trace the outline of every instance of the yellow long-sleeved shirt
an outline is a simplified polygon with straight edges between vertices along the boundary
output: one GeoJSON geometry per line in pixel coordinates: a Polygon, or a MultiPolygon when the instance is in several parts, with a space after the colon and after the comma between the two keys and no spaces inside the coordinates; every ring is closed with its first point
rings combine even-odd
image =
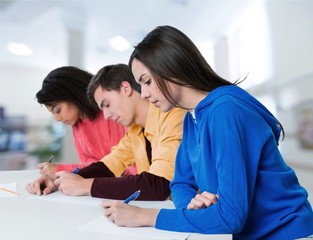
{"type": "Polygon", "coordinates": [[[150,104],[145,128],[135,125],[130,126],[125,136],[120,140],[119,144],[113,147],[111,153],[103,158],[101,161],[106,165],[115,176],[120,176],[126,168],[135,163],[137,168],[138,174],[145,171],[158,176],[163,177],[170,181],[171,181],[173,177],[176,154],[182,137],[182,124],[186,111],[179,108],[175,108],[170,111],[165,113],[151,104],[150,104]],[[151,166],[146,151],[146,145],[145,136],[151,144],[152,153],[151,160],[151,166]]]}

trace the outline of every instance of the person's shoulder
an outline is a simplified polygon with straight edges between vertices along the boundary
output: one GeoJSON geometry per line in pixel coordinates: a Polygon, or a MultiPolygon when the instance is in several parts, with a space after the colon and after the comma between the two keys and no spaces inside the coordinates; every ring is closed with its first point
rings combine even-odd
{"type": "Polygon", "coordinates": [[[135,124],[132,124],[132,125],[128,127],[127,135],[137,135],[143,132],[143,127],[139,125],[135,124]]]}
{"type": "Polygon", "coordinates": [[[183,119],[185,116],[187,111],[186,110],[179,107],[175,107],[170,110],[166,112],[164,112],[160,109],[154,106],[154,111],[153,115],[155,116],[159,116],[159,119],[170,118],[177,119],[183,119]]]}

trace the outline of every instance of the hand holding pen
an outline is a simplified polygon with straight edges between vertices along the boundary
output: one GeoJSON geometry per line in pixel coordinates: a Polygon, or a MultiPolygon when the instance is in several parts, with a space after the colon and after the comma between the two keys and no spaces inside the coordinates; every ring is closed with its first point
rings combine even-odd
{"type": "Polygon", "coordinates": [[[51,155],[51,156],[48,161],[40,164],[38,164],[38,168],[40,169],[40,174],[45,175],[52,179],[54,179],[56,171],[57,171],[57,164],[52,163],[53,158],[54,160],[54,155],[51,155]]]}
{"type": "Polygon", "coordinates": [[[112,222],[119,226],[130,227],[153,226],[155,225],[157,215],[160,210],[151,208],[141,208],[133,205],[127,204],[131,201],[136,199],[140,193],[140,189],[123,201],[111,200],[102,202],[102,206],[104,209],[104,215],[112,222]]]}

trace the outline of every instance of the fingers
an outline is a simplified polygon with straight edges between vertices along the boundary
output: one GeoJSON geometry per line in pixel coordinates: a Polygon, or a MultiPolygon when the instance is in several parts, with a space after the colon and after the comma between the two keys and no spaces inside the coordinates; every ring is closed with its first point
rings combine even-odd
{"type": "Polygon", "coordinates": [[[78,175],[63,171],[64,172],[60,172],[56,173],[56,177],[57,177],[54,181],[54,185],[58,187],[58,189],[64,193],[66,195],[76,196],[81,195],[90,195],[90,191],[93,180],[94,179],[85,179],[82,177],[78,175]]]}
{"type": "Polygon", "coordinates": [[[193,210],[204,208],[206,208],[216,203],[217,203],[218,197],[216,194],[213,194],[208,192],[204,192],[200,194],[197,194],[191,201],[188,205],[187,208],[193,210]]]}
{"type": "Polygon", "coordinates": [[[112,206],[113,202],[114,201],[103,201],[100,205],[105,208],[108,208],[112,206]]]}
{"type": "Polygon", "coordinates": [[[56,178],[63,178],[69,176],[73,175],[72,174],[68,172],[64,171],[60,171],[55,173],[56,178]]]}
{"type": "Polygon", "coordinates": [[[59,171],[61,172],[57,172],[55,173],[55,177],[54,184],[58,186],[59,186],[69,173],[64,171],[59,171]]]}
{"type": "Polygon", "coordinates": [[[43,169],[42,167],[39,171],[41,175],[46,175],[47,173],[45,166],[43,169]]]}
{"type": "Polygon", "coordinates": [[[42,175],[42,176],[33,182],[28,184],[27,183],[26,189],[29,193],[39,195],[46,195],[56,190],[58,188],[54,185],[53,180],[52,180],[48,177],[44,175],[42,175]]]}
{"type": "Polygon", "coordinates": [[[41,193],[41,185],[39,180],[37,180],[33,182],[28,184],[26,187],[26,189],[28,192],[32,194],[41,195],[42,191],[41,193]]]}
{"type": "Polygon", "coordinates": [[[205,208],[206,206],[204,202],[196,198],[193,198],[189,204],[188,204],[187,208],[191,210],[202,209],[200,208],[205,208]]]}
{"type": "Polygon", "coordinates": [[[42,194],[45,195],[51,194],[50,193],[55,191],[57,188],[54,186],[49,186],[44,189],[43,190],[42,194]]]}
{"type": "Polygon", "coordinates": [[[44,163],[38,164],[37,166],[39,169],[40,174],[42,175],[46,175],[50,177],[51,178],[55,178],[55,174],[57,169],[57,164],[49,163],[50,162],[46,162],[44,163]]]}
{"type": "Polygon", "coordinates": [[[46,175],[48,171],[47,163],[40,163],[42,164],[38,164],[37,166],[41,175],[46,175]]]}
{"type": "Polygon", "coordinates": [[[54,184],[54,180],[53,180],[49,178],[47,178],[46,181],[46,187],[47,188],[43,189],[43,194],[46,195],[50,193],[55,191],[57,188],[58,187],[54,184]]]}
{"type": "Polygon", "coordinates": [[[34,194],[41,195],[41,191],[37,191],[34,185],[34,183],[29,183],[26,187],[26,189],[29,193],[34,194]]]}
{"type": "Polygon", "coordinates": [[[217,199],[217,194],[213,194],[205,191],[201,194],[201,199],[203,199],[206,204],[207,207],[213,204],[217,203],[218,197],[217,199]]]}
{"type": "Polygon", "coordinates": [[[41,195],[42,193],[42,189],[41,187],[46,185],[39,180],[41,179],[37,180],[33,183],[34,193],[38,195],[41,195]]]}
{"type": "Polygon", "coordinates": [[[114,223],[115,222],[114,219],[114,214],[113,214],[116,210],[115,206],[117,203],[117,201],[115,200],[111,201],[104,201],[101,205],[104,209],[104,216],[106,216],[110,221],[114,223]]]}
{"type": "Polygon", "coordinates": [[[56,173],[55,172],[55,177],[56,177],[54,181],[54,184],[58,186],[59,186],[67,180],[72,180],[80,178],[78,179],[82,178],[78,175],[73,174],[65,171],[61,171],[56,173]]]}
{"type": "Polygon", "coordinates": [[[103,206],[104,208],[104,216],[108,217],[109,218],[112,213],[112,208],[108,206],[103,206]]]}
{"type": "Polygon", "coordinates": [[[159,212],[159,209],[145,209],[130,205],[131,204],[126,204],[122,201],[116,200],[112,200],[110,201],[106,201],[101,204],[104,209],[104,215],[112,222],[119,226],[126,227],[133,227],[150,226],[154,226],[156,221],[157,216],[159,212]]]}

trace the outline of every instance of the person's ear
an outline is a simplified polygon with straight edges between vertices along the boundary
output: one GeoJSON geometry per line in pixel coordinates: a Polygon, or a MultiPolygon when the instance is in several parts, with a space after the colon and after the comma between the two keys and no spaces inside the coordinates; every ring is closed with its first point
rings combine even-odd
{"type": "Polygon", "coordinates": [[[122,82],[121,83],[120,87],[120,91],[122,94],[126,94],[128,96],[130,95],[132,91],[132,87],[131,86],[129,83],[130,82],[124,81],[122,82]]]}

